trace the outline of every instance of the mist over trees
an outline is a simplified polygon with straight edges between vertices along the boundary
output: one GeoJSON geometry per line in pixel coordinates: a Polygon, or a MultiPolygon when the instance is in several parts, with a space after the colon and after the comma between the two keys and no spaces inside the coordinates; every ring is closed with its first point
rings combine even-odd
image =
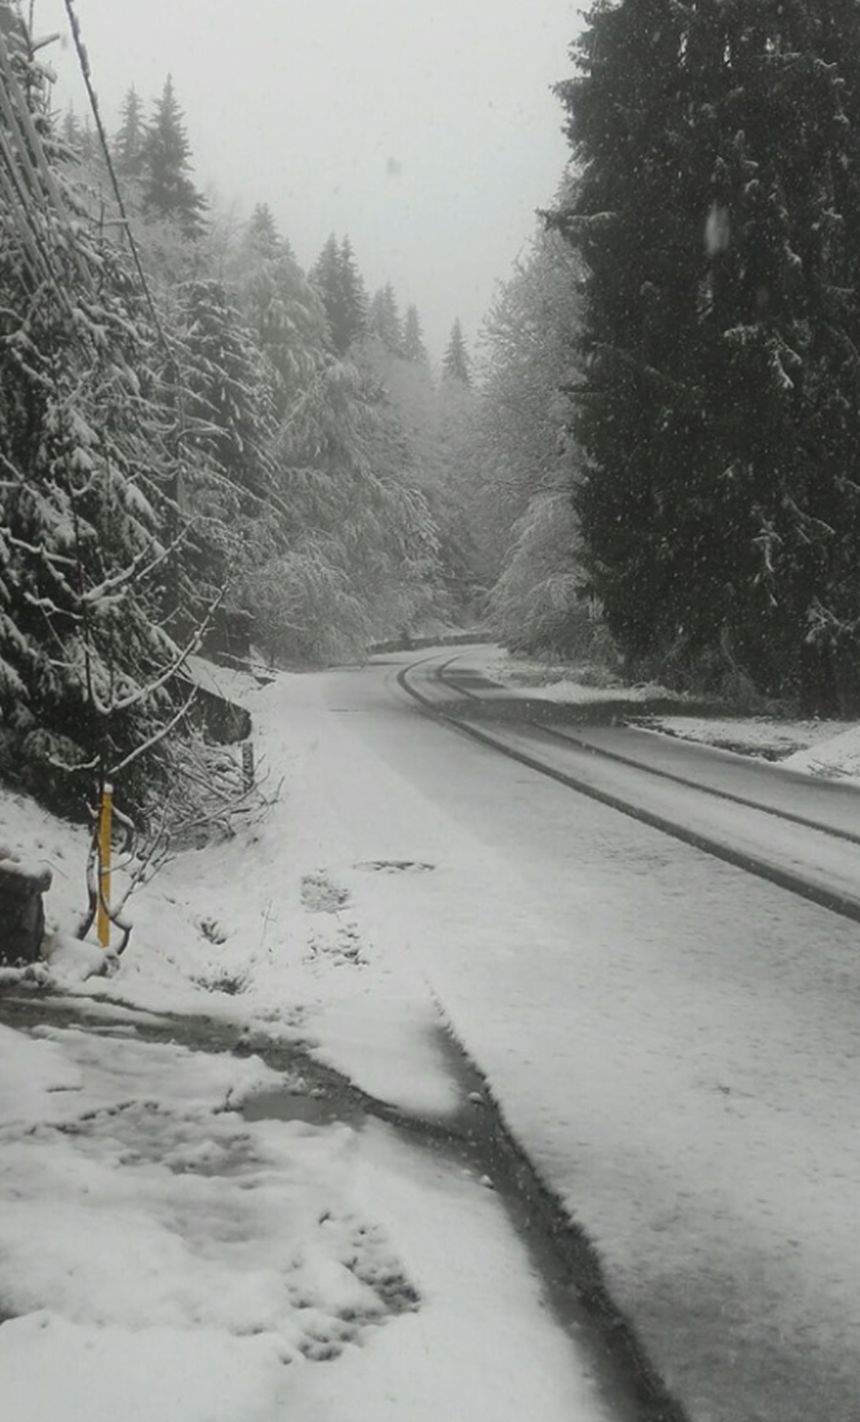
{"type": "Polygon", "coordinates": [[[129,88],[107,155],[78,116],[54,117],[50,76],[31,53],[17,6],[0,3],[21,122],[0,121],[19,167],[0,217],[3,400],[0,421],[0,691],[5,762],[68,808],[81,805],[93,778],[121,774],[125,808],[142,808],[166,775],[174,744],[192,734],[181,671],[187,652],[212,642],[242,653],[253,640],[274,658],[310,663],[354,654],[375,638],[441,623],[457,615],[435,502],[444,509],[436,477],[402,418],[371,349],[378,349],[433,389],[416,310],[403,327],[392,287],[371,308],[349,237],[332,237],[306,276],[263,200],[238,226],[206,202],[194,183],[192,150],[178,96],[169,78],[153,105],[129,88]],[[111,198],[109,160],[121,184],[134,252],[119,225],[104,225],[111,198]],[[39,136],[37,162],[24,131],[30,122],[39,136]]]}
{"type": "Polygon", "coordinates": [[[860,358],[858,133],[860,20],[853,5],[648,1],[593,5],[574,52],[576,74],[558,86],[571,146],[570,169],[534,241],[499,288],[477,341],[454,319],[437,373],[428,355],[419,311],[388,283],[369,293],[348,233],[333,233],[305,271],[273,215],[279,194],[253,194],[241,219],[199,191],[188,124],[171,78],[153,99],[129,85],[106,154],[90,119],[56,114],[49,75],[29,46],[19,6],[0,0],[0,28],[25,116],[0,120],[15,165],[3,168],[0,216],[0,686],[6,753],[56,785],[84,783],[90,767],[128,765],[129,794],[186,729],[178,668],[198,642],[305,664],[356,654],[376,638],[484,619],[513,648],[564,655],[600,654],[681,685],[792,696],[825,714],[856,694],[860,603],[860,358]],[[121,187],[130,232],[115,220],[111,165],[121,187]]]}

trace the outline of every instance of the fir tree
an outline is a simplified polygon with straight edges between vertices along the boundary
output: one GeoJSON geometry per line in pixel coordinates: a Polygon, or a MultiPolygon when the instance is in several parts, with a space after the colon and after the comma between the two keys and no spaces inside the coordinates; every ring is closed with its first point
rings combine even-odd
{"type": "Polygon", "coordinates": [[[406,360],[418,364],[428,364],[428,357],[423,338],[419,315],[417,309],[414,305],[410,305],[407,310],[404,327],[403,348],[403,355],[406,360]]]}
{"type": "Polygon", "coordinates": [[[293,258],[292,248],[287,240],[282,236],[269,206],[265,203],[256,205],[248,222],[244,240],[244,245],[248,251],[265,260],[286,256],[293,258]]]}
{"type": "Polygon", "coordinates": [[[84,162],[89,163],[101,156],[98,141],[89,111],[84,114],[83,123],[79,126],[78,143],[80,155],[84,162]]]}
{"type": "MultiPolygon", "coordinates": [[[[24,228],[8,208],[0,208],[0,384],[0,459],[5,473],[0,492],[0,697],[7,748],[11,736],[18,771],[65,806],[79,810],[98,776],[121,776],[119,795],[125,807],[140,803],[159,786],[160,750],[181,716],[174,679],[184,654],[162,627],[163,582],[176,553],[164,536],[172,466],[152,324],[123,252],[94,230],[61,162],[39,70],[20,57],[17,83],[6,90],[12,108],[30,103],[51,174],[31,194],[39,219],[39,248],[30,248],[24,228]]],[[[22,194],[28,191],[34,156],[16,149],[14,135],[10,142],[22,194]]]]}
{"type": "Polygon", "coordinates": [[[367,328],[367,298],[364,283],[357,267],[349,238],[344,236],[341,243],[339,255],[340,261],[340,291],[341,311],[340,328],[341,334],[338,349],[346,351],[352,343],[364,334],[367,328]]]}
{"type": "Polygon", "coordinates": [[[354,341],[360,338],[367,330],[367,300],[363,282],[356,266],[349,239],[345,237],[340,244],[332,233],[326,243],[311,274],[321,295],[329,323],[332,347],[338,355],[345,355],[354,341]]]}
{"type": "Polygon", "coordinates": [[[204,227],[203,212],[207,204],[191,179],[190,145],[186,134],[182,112],[177,101],[172,79],[168,76],[146,132],[141,165],[143,209],[146,214],[175,223],[186,238],[194,239],[200,236],[204,227]]]}
{"type": "Polygon", "coordinates": [[[583,351],[589,362],[574,421],[591,466],[577,498],[596,592],[624,649],[678,665],[741,670],[766,691],[803,690],[809,705],[833,706],[836,656],[855,644],[860,615],[858,480],[860,409],[858,405],[858,79],[860,16],[856,6],[740,0],[729,6],[710,0],[691,6],[660,0],[593,6],[579,46],[580,77],[560,87],[582,180],[556,218],[589,266],[583,351]]]}
{"type": "Polygon", "coordinates": [[[192,423],[188,441],[198,456],[198,474],[192,484],[192,502],[205,528],[206,543],[215,551],[215,564],[209,571],[209,582],[220,584],[243,563],[272,553],[277,501],[272,457],[273,421],[272,397],[260,354],[236,307],[230,302],[222,283],[202,280],[184,285],[179,293],[181,312],[183,383],[190,398],[185,409],[192,423]]]}
{"type": "Polygon", "coordinates": [[[299,401],[281,434],[279,451],[288,521],[288,550],[248,579],[249,598],[257,609],[268,645],[282,654],[318,662],[358,650],[374,638],[399,631],[418,617],[444,610],[439,574],[436,530],[426,499],[414,486],[409,456],[394,413],[376,382],[350,361],[328,361],[299,401]]]}
{"type": "Polygon", "coordinates": [[[448,345],[443,358],[442,369],[444,378],[467,386],[471,384],[470,368],[471,364],[465,343],[459,318],[454,323],[448,345]]]}
{"type": "Polygon", "coordinates": [[[289,244],[280,234],[268,208],[260,205],[253,213],[239,248],[235,281],[244,314],[258,347],[270,365],[273,379],[273,397],[276,417],[280,422],[285,418],[302,391],[306,389],[323,365],[328,343],[328,323],[319,290],[307,280],[293,257],[289,244]]]}
{"type": "Polygon", "coordinates": [[[385,349],[394,355],[402,355],[404,338],[403,328],[393,287],[390,283],[375,293],[370,305],[368,323],[369,331],[378,337],[385,349]]]}
{"type": "Polygon", "coordinates": [[[143,166],[146,137],[143,115],[143,104],[133,85],[127,92],[123,101],[120,127],[114,139],[113,152],[115,167],[119,176],[129,182],[140,178],[143,166]]]}
{"type": "Polygon", "coordinates": [[[74,108],[70,105],[64,114],[61,127],[62,136],[69,148],[75,153],[79,153],[82,145],[82,127],[74,108]]]}
{"type": "Polygon", "coordinates": [[[584,576],[579,568],[580,542],[571,499],[579,464],[564,432],[566,409],[561,393],[578,375],[571,355],[579,331],[581,262],[557,233],[542,231],[525,257],[517,261],[512,277],[499,287],[481,335],[483,370],[480,402],[472,430],[473,452],[470,463],[481,471],[470,509],[483,569],[493,584],[489,605],[494,624],[508,645],[535,650],[571,651],[597,631],[577,593],[584,576]]]}

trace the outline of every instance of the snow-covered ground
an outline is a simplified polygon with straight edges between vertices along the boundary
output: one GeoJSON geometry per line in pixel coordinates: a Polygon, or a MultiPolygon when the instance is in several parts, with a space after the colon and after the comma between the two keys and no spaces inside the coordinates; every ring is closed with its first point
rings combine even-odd
{"type": "Polygon", "coordinates": [[[765,716],[747,717],[708,717],[679,715],[649,718],[648,725],[651,729],[692,741],[779,761],[795,769],[809,769],[808,752],[820,749],[825,756],[830,743],[848,732],[857,730],[855,723],[844,721],[824,721],[815,719],[785,720],[765,716]]]}
{"type": "MultiPolygon", "coordinates": [[[[860,981],[855,926],[581,797],[429,721],[404,702],[393,677],[408,655],[385,664],[243,686],[239,677],[213,672],[253,710],[259,748],[285,788],[269,819],[227,843],[178,857],[134,903],[135,933],[116,977],[75,983],[80,964],[66,964],[66,990],[121,998],[151,1010],[200,1011],[287,1038],[299,1036],[366,1090],[422,1113],[449,1111],[458,1101],[438,1040],[436,999],[486,1077],[514,1132],[603,1258],[609,1285],[694,1422],[853,1422],[860,1361],[860,1160],[855,1119],[860,1049],[855,1007],[860,981]]],[[[67,931],[82,900],[83,838],[19,799],[10,801],[5,834],[58,869],[49,915],[67,931]]],[[[379,1225],[422,1296],[438,1300],[438,1316],[465,1305],[431,1286],[410,1254],[409,1214],[422,1210],[420,1198],[378,1186],[392,1213],[365,1194],[357,1213],[379,1225]]],[[[371,1399],[398,1350],[398,1332],[430,1314],[425,1308],[369,1333],[361,1350],[371,1399]]],[[[311,1374],[327,1393],[294,1413],[299,1418],[337,1417],[333,1397],[356,1386],[341,1361],[311,1374]]],[[[427,1417],[505,1417],[495,1393],[484,1411],[480,1396],[461,1412],[437,1395],[427,1417]]],[[[533,1405],[516,1393],[519,1416],[554,1418],[555,1401],[533,1405]]],[[[509,1332],[492,1342],[497,1357],[523,1357],[509,1332]]],[[[266,1382],[257,1414],[264,1419],[274,1394],[266,1382]]],[[[386,1417],[382,1401],[352,1415],[386,1417]]],[[[375,1151],[376,1128],[353,1149],[375,1151]]],[[[69,1038],[38,1042],[70,1054],[69,1038]]],[[[180,1136],[207,1134],[206,1128],[181,1124],[180,1136]]],[[[559,1387],[582,1386],[561,1369],[559,1387]]],[[[409,1402],[396,1415],[421,1417],[409,1402]]]]}
{"type": "Polygon", "coordinates": [[[505,688],[508,693],[521,697],[582,706],[598,703],[637,703],[658,701],[676,701],[681,706],[688,698],[653,682],[629,685],[599,667],[583,668],[579,674],[574,674],[569,666],[507,654],[492,644],[470,650],[470,663],[481,669],[482,673],[505,688]]]}
{"type": "Polygon", "coordinates": [[[0,1027],[0,1309],[0,1415],[16,1422],[111,1422],[119,1415],[142,1422],[255,1422],[375,1419],[558,1419],[597,1422],[608,1417],[561,1331],[548,1321],[524,1254],[493,1195],[467,1174],[403,1145],[388,1127],[242,1119],[237,1109],[256,1091],[290,1086],[259,1062],[136,1040],[131,1037],[45,1028],[28,1035],[0,1027]]]}
{"type": "Polygon", "coordinates": [[[827,723],[829,734],[819,737],[785,759],[783,763],[790,768],[804,771],[814,776],[830,779],[846,778],[860,780],[860,726],[853,722],[843,729],[836,723],[827,723]]]}
{"type": "Polygon", "coordinates": [[[573,706],[616,703],[629,706],[635,721],[637,702],[678,701],[679,714],[650,715],[640,724],[655,732],[774,761],[821,778],[860,779],[860,727],[853,721],[778,718],[773,716],[729,716],[684,714],[680,709],[689,698],[654,683],[627,685],[596,667],[579,680],[564,665],[508,655],[491,646],[470,651],[470,664],[504,688],[507,695],[573,706]]]}

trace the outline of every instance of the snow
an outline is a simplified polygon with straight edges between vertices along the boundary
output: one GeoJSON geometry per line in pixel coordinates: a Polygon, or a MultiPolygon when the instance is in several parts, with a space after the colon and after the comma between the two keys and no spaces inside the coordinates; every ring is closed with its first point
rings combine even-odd
{"type": "MultiPolygon", "coordinates": [[[[806,772],[814,776],[830,779],[843,778],[860,780],[860,726],[852,724],[846,728],[813,742],[786,758],[783,763],[790,768],[806,772]]],[[[831,731],[835,730],[833,724],[829,722],[831,731]]]]}
{"type": "Polygon", "coordinates": [[[8,855],[0,849],[0,877],[11,879],[19,878],[29,880],[33,887],[41,891],[45,891],[50,888],[52,873],[42,864],[35,861],[29,862],[22,860],[19,855],[8,855]]]}
{"type": "Polygon", "coordinates": [[[57,931],[46,935],[42,945],[42,956],[49,966],[51,977],[59,988],[80,984],[93,977],[112,975],[118,969],[119,961],[114,953],[107,952],[94,943],[80,940],[73,936],[57,931]]]}
{"type": "MultiPolygon", "coordinates": [[[[642,729],[770,760],[777,760],[789,768],[823,778],[860,778],[860,729],[855,722],[834,720],[777,718],[773,716],[709,716],[660,714],[636,722],[642,729]]],[[[661,700],[684,702],[687,698],[656,683],[625,685],[600,668],[584,668],[577,679],[566,665],[506,655],[493,646],[470,648],[469,665],[505,690],[503,695],[573,706],[617,703],[630,705],[635,722],[635,704],[661,700]]],[[[503,693],[487,689],[486,694],[490,699],[503,693]]]]}
{"type": "Polygon", "coordinates": [[[472,1419],[485,1404],[500,1422],[519,1422],[523,1416],[593,1422],[607,1417],[561,1330],[548,1321],[525,1258],[496,1201],[469,1175],[402,1145],[387,1128],[244,1119],[234,1109],[257,1092],[291,1086],[256,1060],[191,1052],[175,1045],[99,1039],[79,1030],[44,1029],[31,1036],[0,1027],[0,1182],[4,1203],[0,1218],[0,1317],[0,1414],[20,1422],[113,1421],[118,1411],[138,1422],[268,1422],[286,1416],[344,1422],[357,1416],[472,1419]]]}
{"type": "MultiPolygon", "coordinates": [[[[463,1104],[440,1041],[438,1004],[487,1080],[517,1138],[599,1252],[611,1291],[694,1422],[802,1422],[853,1418],[860,1356],[860,1151],[849,1125],[856,1112],[860,975],[854,925],[582,797],[432,722],[405,703],[394,676],[414,653],[369,666],[233,689],[252,710],[260,753],[287,778],[269,819],[231,841],[177,857],[131,905],[136,927],[117,977],[82,984],[88,1000],[114,996],[150,1012],[198,1012],[285,1040],[298,1038],[372,1094],[430,1116],[463,1104]]],[[[506,1248],[471,1219],[499,1221],[496,1197],[473,1180],[460,1204],[449,1168],[437,1179],[440,1215],[430,1209],[435,1166],[375,1127],[305,1136],[306,1126],[247,1123],[252,1177],[287,1170],[278,1142],[288,1137],[300,1197],[313,1139],[325,1191],[359,1191],[358,1216],[382,1228],[423,1302],[321,1369],[307,1369],[298,1350],[303,1419],[333,1417],[358,1387],[370,1417],[401,1416],[433,1418],[482,1416],[471,1382],[481,1369],[494,1389],[500,1360],[535,1358],[548,1388],[568,1390],[562,1415],[577,1416],[570,1375],[534,1339],[500,1281],[486,1273],[506,1248]],[[466,1328],[456,1310],[480,1295],[491,1312],[485,1338],[466,1328]],[[477,1372],[449,1381],[429,1359],[471,1351],[477,1372]]],[[[231,1419],[275,1415],[269,1332],[239,1340],[201,1283],[223,1266],[180,1239],[189,1310],[196,1310],[190,1369],[207,1353],[237,1360],[223,1394],[231,1419]],[[229,1392],[244,1367],[248,1392],[229,1392]],[[206,1330],[230,1341],[221,1353],[206,1330]]],[[[84,838],[18,797],[6,817],[23,848],[42,852],[57,872],[47,911],[61,929],[81,908],[84,838]]],[[[57,1257],[42,1281],[66,1301],[40,1344],[44,1295],[29,1298],[27,1316],[10,1324],[51,1382],[50,1357],[71,1356],[77,1329],[95,1327],[84,1306],[98,1279],[76,1296],[68,1257],[57,1257]]],[[[187,1089],[174,1061],[175,1097],[162,1059],[169,1123],[187,1151],[203,1140],[231,1151],[231,1116],[210,1108],[232,1077],[187,1089]]],[[[50,1033],[34,1041],[33,1091],[46,1121],[74,1108],[74,1094],[48,1090],[84,1067],[73,1038],[50,1033]]],[[[134,1335],[125,1354],[129,1377],[140,1376],[151,1340],[177,1302],[148,1281],[145,1325],[118,1296],[98,1326],[134,1335]]],[[[77,1209],[63,1182],[116,1182],[121,1141],[63,1136],[64,1171],[51,1188],[77,1209]]],[[[138,1239],[168,1253],[151,1220],[177,1222],[174,1188],[152,1160],[131,1166],[150,1202],[138,1239]]],[[[250,1225],[233,1254],[250,1281],[244,1317],[273,1328],[264,1306],[274,1287],[250,1225]]],[[[558,1396],[523,1398],[503,1367],[498,1391],[484,1392],[486,1416],[554,1417],[558,1396]]],[[[40,1279],[36,1245],[5,1278],[40,1279]]],[[[295,1347],[294,1321],[279,1321],[273,1348],[295,1347]]],[[[750,812],[737,805],[725,825],[742,833],[750,812]]],[[[260,1224],[286,1242],[289,1220],[260,1224]]],[[[34,1168],[43,1128],[24,1147],[34,1168]]],[[[28,1415],[52,1415],[47,1392],[28,1415]]],[[[106,1090],[98,1063],[88,1091],[106,1090]]],[[[104,1050],[144,1048],[111,1040],[104,1050]]]]}
{"type": "Polygon", "coordinates": [[[580,668],[578,677],[568,665],[513,656],[501,652],[498,647],[489,644],[483,648],[470,648],[469,665],[478,668],[484,676],[504,687],[506,694],[526,699],[577,705],[617,703],[637,703],[661,700],[684,702],[686,697],[653,682],[625,685],[604,669],[595,667],[580,668]]]}
{"type": "Polygon", "coordinates": [[[853,725],[847,722],[812,720],[783,720],[765,716],[728,718],[684,716],[648,717],[647,728],[689,740],[777,760],[793,768],[801,769],[806,767],[795,759],[795,753],[825,743],[853,725]]]}

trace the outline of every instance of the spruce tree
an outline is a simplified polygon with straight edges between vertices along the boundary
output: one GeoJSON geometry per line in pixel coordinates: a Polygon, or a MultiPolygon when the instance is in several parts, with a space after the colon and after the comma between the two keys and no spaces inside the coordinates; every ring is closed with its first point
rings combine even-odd
{"type": "Polygon", "coordinates": [[[191,179],[190,145],[186,134],[183,115],[177,100],[171,76],[166,80],[162,94],[155,106],[153,117],[147,129],[142,158],[143,207],[146,214],[175,223],[186,238],[194,239],[200,236],[204,228],[203,213],[207,204],[191,179]]]}
{"type": "Polygon", "coordinates": [[[343,351],[347,350],[352,343],[363,335],[367,328],[367,316],[368,304],[364,283],[357,266],[349,238],[345,236],[341,243],[339,255],[340,267],[341,334],[338,348],[343,351]]]}
{"type": "Polygon", "coordinates": [[[375,638],[401,631],[419,617],[445,612],[438,565],[437,532],[426,498],[415,488],[408,452],[394,414],[378,384],[352,361],[329,359],[297,404],[280,437],[279,454],[288,519],[288,550],[248,578],[249,599],[259,611],[259,622],[269,645],[283,654],[317,662],[352,653],[375,638]]]}
{"type": "Polygon", "coordinates": [[[682,667],[740,669],[765,691],[803,690],[807,703],[825,710],[834,704],[836,659],[856,642],[860,602],[858,579],[860,418],[858,406],[858,129],[856,123],[860,25],[858,7],[759,0],[681,5],[669,0],[626,0],[618,6],[594,5],[578,47],[580,76],[560,87],[581,179],[555,219],[588,263],[583,354],[588,362],[574,424],[590,465],[577,497],[595,591],[624,650],[682,667]]]}
{"type": "Polygon", "coordinates": [[[328,342],[328,323],[319,290],[306,278],[293,257],[289,242],[281,236],[268,207],[258,206],[251,217],[239,247],[235,282],[241,307],[256,343],[271,368],[273,384],[272,395],[276,419],[282,421],[324,364],[328,342]]]}
{"type": "Polygon", "coordinates": [[[60,130],[63,138],[70,149],[76,153],[80,152],[82,136],[82,131],[80,122],[74,108],[70,105],[64,114],[60,130]]]}
{"type": "Polygon", "coordinates": [[[290,244],[279,231],[274,217],[268,204],[257,203],[248,222],[244,238],[244,246],[247,251],[264,260],[273,259],[285,256],[294,257],[290,244]]]}
{"type": "Polygon", "coordinates": [[[8,135],[25,217],[38,218],[39,247],[30,244],[21,214],[0,206],[0,463],[5,471],[0,490],[0,702],[6,747],[20,776],[67,808],[80,812],[98,776],[120,777],[118,794],[126,810],[158,792],[161,752],[182,711],[174,677],[183,656],[163,626],[163,586],[176,555],[165,535],[176,454],[170,447],[159,354],[150,315],[123,248],[112,245],[89,220],[55,137],[40,67],[27,63],[23,45],[17,54],[16,84],[6,89],[13,110],[30,104],[49,171],[32,187],[33,152],[8,135]]]}
{"type": "Polygon", "coordinates": [[[404,336],[402,324],[393,287],[389,282],[385,287],[380,289],[375,293],[370,305],[368,323],[369,331],[378,337],[385,349],[392,354],[403,355],[404,336]]]}
{"type": "Polygon", "coordinates": [[[310,275],[320,293],[329,322],[331,342],[334,351],[341,356],[345,355],[354,341],[365,333],[368,319],[367,300],[363,282],[356,266],[349,239],[345,237],[339,244],[333,233],[327,241],[310,275]]]}
{"type": "Polygon", "coordinates": [[[123,101],[120,126],[113,143],[113,154],[116,170],[119,176],[127,181],[139,180],[143,168],[146,134],[143,116],[143,104],[133,85],[127,92],[123,101]]]}
{"type": "Polygon", "coordinates": [[[468,386],[471,384],[470,368],[471,364],[465,343],[459,318],[456,318],[442,362],[443,378],[468,386]]]}
{"type": "Polygon", "coordinates": [[[281,505],[273,456],[274,408],[271,381],[262,356],[240,314],[221,283],[206,279],[186,283],[179,291],[183,405],[189,466],[182,493],[193,516],[194,533],[182,553],[185,579],[209,600],[225,587],[225,611],[243,613],[241,589],[244,576],[282,548],[281,505]]]}
{"type": "Polygon", "coordinates": [[[428,364],[427,350],[424,344],[419,315],[417,309],[414,305],[410,305],[407,310],[404,327],[403,346],[403,355],[406,360],[416,364],[428,364]]]}

